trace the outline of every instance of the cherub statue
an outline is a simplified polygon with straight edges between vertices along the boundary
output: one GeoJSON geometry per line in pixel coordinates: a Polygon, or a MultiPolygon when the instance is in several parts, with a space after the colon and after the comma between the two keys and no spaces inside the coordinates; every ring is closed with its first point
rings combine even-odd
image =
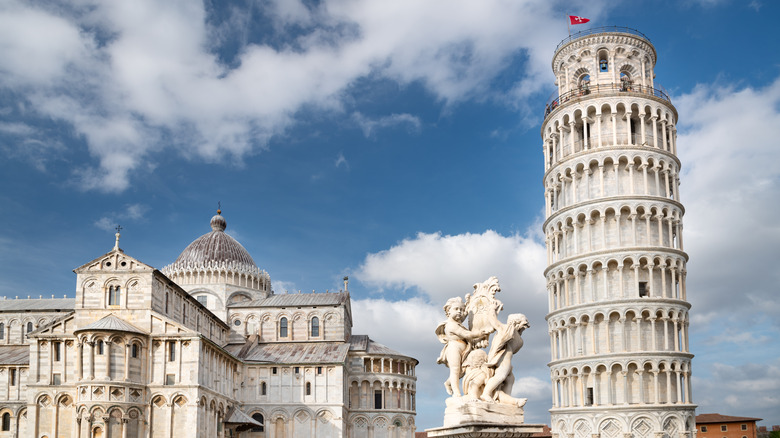
{"type": "Polygon", "coordinates": [[[464,376],[462,382],[464,396],[467,401],[476,401],[480,399],[486,382],[492,375],[492,371],[487,365],[487,353],[483,350],[477,349],[471,351],[464,362],[464,376]]]}
{"type": "Polygon", "coordinates": [[[498,401],[502,403],[515,404],[521,407],[525,404],[526,399],[517,399],[510,396],[514,380],[511,361],[513,355],[523,347],[523,340],[521,336],[524,330],[530,326],[526,317],[520,313],[508,315],[507,324],[500,324],[492,341],[488,355],[487,366],[494,369],[493,374],[486,382],[480,398],[484,401],[498,401]]]}
{"type": "Polygon", "coordinates": [[[501,289],[497,277],[493,276],[484,282],[480,283],[474,284],[474,294],[466,294],[466,310],[469,315],[469,328],[475,330],[487,333],[475,341],[473,347],[476,348],[482,348],[487,347],[489,334],[497,330],[501,325],[498,319],[497,314],[502,310],[503,306],[502,302],[494,297],[501,289]]]}
{"type": "Polygon", "coordinates": [[[485,335],[484,331],[466,329],[461,323],[466,317],[465,306],[460,297],[456,297],[448,300],[444,308],[445,313],[448,319],[437,326],[436,331],[440,341],[445,345],[436,363],[443,363],[449,368],[450,372],[449,378],[444,382],[447,393],[456,397],[461,397],[459,386],[460,378],[463,374],[462,363],[471,349],[470,345],[473,340],[485,335]]]}

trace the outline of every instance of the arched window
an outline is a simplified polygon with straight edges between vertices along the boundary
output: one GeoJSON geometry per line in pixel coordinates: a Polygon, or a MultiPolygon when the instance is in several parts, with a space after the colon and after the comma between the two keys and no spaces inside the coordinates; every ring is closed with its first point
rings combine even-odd
{"type": "Polygon", "coordinates": [[[320,335],[320,330],[319,321],[318,317],[313,317],[311,321],[311,336],[314,337],[319,337],[320,335]]]}
{"type": "Polygon", "coordinates": [[[120,286],[113,286],[109,287],[109,305],[117,306],[120,304],[120,300],[121,294],[120,286]]]}
{"type": "Polygon", "coordinates": [[[266,382],[261,382],[260,389],[260,395],[267,395],[267,386],[266,382]]]}
{"type": "Polygon", "coordinates": [[[263,415],[259,413],[256,413],[252,415],[252,419],[256,421],[262,425],[260,426],[256,426],[251,429],[250,432],[263,432],[264,430],[264,419],[263,415]]]}
{"type": "Polygon", "coordinates": [[[26,333],[28,334],[33,331],[33,324],[32,322],[28,322],[26,326],[26,333]]]}
{"type": "Polygon", "coordinates": [[[102,340],[98,340],[100,341],[97,341],[97,347],[96,345],[97,353],[98,355],[102,355],[104,352],[104,343],[102,340]]]}
{"type": "Polygon", "coordinates": [[[280,321],[279,326],[279,337],[284,338],[288,337],[288,321],[286,317],[282,317],[280,321]]]}
{"type": "Polygon", "coordinates": [[[138,358],[139,349],[139,345],[137,343],[133,343],[131,347],[131,357],[134,358],[138,358]]]}
{"type": "Polygon", "coordinates": [[[2,415],[2,431],[10,431],[10,427],[11,421],[10,414],[7,412],[2,415]]]}
{"type": "Polygon", "coordinates": [[[306,395],[311,395],[311,384],[312,383],[308,382],[306,384],[306,395]]]}
{"type": "Polygon", "coordinates": [[[0,323],[0,340],[2,340],[5,336],[5,332],[4,334],[5,328],[4,323],[0,323]]]}

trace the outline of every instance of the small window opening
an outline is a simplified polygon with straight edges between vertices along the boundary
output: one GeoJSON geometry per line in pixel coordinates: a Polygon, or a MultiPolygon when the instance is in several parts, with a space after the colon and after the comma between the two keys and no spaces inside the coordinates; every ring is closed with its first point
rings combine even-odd
{"type": "Polygon", "coordinates": [[[587,406],[589,406],[593,405],[593,402],[594,388],[590,387],[587,390],[585,404],[587,406]]]}
{"type": "Polygon", "coordinates": [[[742,424],[741,426],[741,430],[746,431],[747,429],[747,424],[742,424]]]}
{"type": "Polygon", "coordinates": [[[721,425],[721,431],[726,432],[727,430],[727,425],[721,425]]]}
{"type": "Polygon", "coordinates": [[[311,384],[312,383],[308,382],[306,384],[306,395],[311,395],[311,384]]]}
{"type": "Polygon", "coordinates": [[[322,366],[318,366],[316,370],[317,374],[320,375],[322,374],[322,366]]]}
{"type": "Polygon", "coordinates": [[[647,297],[649,292],[647,285],[647,282],[639,282],[638,284],[639,296],[642,297],[647,297]]]}
{"type": "Polygon", "coordinates": [[[10,385],[12,386],[16,386],[16,384],[17,370],[13,368],[10,371],[10,385]]]}
{"type": "Polygon", "coordinates": [[[168,341],[169,351],[169,356],[168,361],[172,362],[176,360],[176,345],[175,341],[168,341]]]}
{"type": "Polygon", "coordinates": [[[166,291],[165,298],[165,313],[167,314],[169,311],[169,295],[166,291]]]}
{"type": "Polygon", "coordinates": [[[279,337],[282,338],[286,338],[288,335],[288,321],[286,317],[282,317],[280,321],[279,326],[279,337]]]}
{"type": "Polygon", "coordinates": [[[599,70],[602,72],[607,72],[608,70],[608,62],[606,58],[602,58],[599,62],[599,70]]]}
{"type": "Polygon", "coordinates": [[[295,368],[294,366],[294,372],[295,374],[299,374],[300,372],[300,367],[296,366],[295,368]]]}
{"type": "Polygon", "coordinates": [[[97,354],[99,355],[103,355],[104,353],[104,342],[101,340],[100,339],[97,343],[97,354]]]}
{"type": "Polygon", "coordinates": [[[707,431],[707,426],[701,426],[701,432],[706,433],[707,431]]]}
{"type": "Polygon", "coordinates": [[[2,415],[2,431],[10,431],[11,420],[10,416],[11,415],[7,412],[2,415]]]}
{"type": "Polygon", "coordinates": [[[272,367],[272,374],[275,374],[273,375],[277,374],[277,367],[272,367]]]}
{"type": "Polygon", "coordinates": [[[0,323],[0,340],[4,339],[5,335],[5,328],[4,323],[0,323]]]}
{"type": "Polygon", "coordinates": [[[134,358],[138,358],[139,349],[137,343],[133,343],[131,347],[131,357],[134,358]]]}
{"type": "Polygon", "coordinates": [[[263,395],[267,395],[267,386],[266,382],[261,382],[260,389],[260,394],[263,395]]]}
{"type": "Polygon", "coordinates": [[[311,321],[311,336],[314,337],[318,337],[320,336],[320,332],[319,321],[318,317],[313,317],[311,321]]]}
{"type": "Polygon", "coordinates": [[[175,384],[175,375],[173,374],[167,374],[165,378],[165,385],[170,386],[175,384]]]}
{"type": "Polygon", "coordinates": [[[56,363],[57,362],[61,361],[61,342],[57,341],[56,341],[52,343],[53,349],[53,359],[56,363]]]}
{"type": "Polygon", "coordinates": [[[61,383],[61,374],[57,373],[54,373],[52,376],[52,384],[55,385],[60,385],[61,383]]]}
{"type": "Polygon", "coordinates": [[[377,409],[382,409],[382,391],[380,390],[375,390],[374,397],[374,408],[377,409]]]}
{"type": "Polygon", "coordinates": [[[110,287],[109,288],[109,305],[116,306],[120,304],[121,293],[120,286],[112,286],[110,287]]]}

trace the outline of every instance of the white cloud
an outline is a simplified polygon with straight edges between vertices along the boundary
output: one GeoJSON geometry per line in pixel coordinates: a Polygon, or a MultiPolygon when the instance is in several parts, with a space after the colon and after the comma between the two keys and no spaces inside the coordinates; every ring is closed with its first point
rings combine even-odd
{"type": "Polygon", "coordinates": [[[349,169],[349,163],[342,152],[340,152],[337,157],[334,163],[334,164],[336,168],[343,167],[346,169],[349,169]]]}
{"type": "Polygon", "coordinates": [[[674,100],[680,114],[678,149],[683,166],[681,198],[686,210],[683,233],[685,249],[689,256],[687,283],[688,297],[692,304],[691,345],[697,365],[693,376],[694,396],[700,412],[729,412],[734,415],[758,416],[774,422],[780,409],[778,390],[780,364],[776,359],[780,344],[780,325],[777,318],[780,307],[776,295],[780,274],[777,268],[780,233],[777,220],[780,215],[780,171],[775,164],[780,160],[777,140],[780,136],[780,78],[762,88],[741,88],[717,83],[697,86],[692,92],[674,100]]]}
{"type": "Polygon", "coordinates": [[[504,290],[504,300],[521,293],[546,299],[544,280],[542,273],[545,267],[545,251],[543,246],[528,237],[517,235],[503,236],[489,229],[481,234],[443,235],[439,233],[418,233],[414,239],[406,239],[389,249],[367,256],[356,276],[363,282],[380,290],[388,288],[408,289],[415,288],[435,302],[440,302],[456,295],[464,295],[470,292],[474,283],[483,281],[493,275],[498,275],[504,290]]]}
{"type": "Polygon", "coordinates": [[[149,209],[149,207],[145,205],[136,203],[137,204],[127,204],[124,210],[117,212],[110,212],[95,221],[94,225],[99,228],[106,231],[115,231],[115,228],[123,222],[139,222],[144,220],[144,215],[149,209]]]}
{"type": "Polygon", "coordinates": [[[746,88],[738,89],[720,84],[700,85],[691,93],[675,100],[680,114],[678,148],[683,167],[681,181],[681,198],[686,208],[684,235],[684,245],[691,258],[688,267],[689,300],[694,304],[692,330],[711,324],[721,325],[725,319],[742,324],[760,314],[778,314],[780,305],[775,298],[776,286],[780,281],[780,270],[776,268],[780,234],[776,221],[780,214],[780,169],[775,165],[780,159],[777,141],[780,136],[780,78],[773,83],[761,89],[746,88]]]}
{"type": "MultiPolygon", "coordinates": [[[[508,99],[504,89],[494,94],[488,90],[490,82],[514,57],[522,56],[528,60],[511,94],[513,100],[538,91],[548,80],[549,48],[559,40],[557,3],[544,0],[498,0],[475,2],[469,0],[324,2],[312,7],[297,1],[274,1],[262,12],[274,28],[262,29],[245,17],[249,11],[232,10],[224,23],[209,17],[203,3],[186,1],[103,2],[83,0],[66,5],[7,0],[0,8],[0,58],[4,59],[0,87],[13,89],[36,115],[73,126],[74,140],[83,141],[96,162],[74,174],[83,188],[111,192],[124,191],[131,179],[153,155],[171,146],[186,156],[213,162],[239,162],[245,154],[266,148],[268,140],[293,125],[300,109],[326,109],[336,114],[344,110],[351,86],[360,78],[390,79],[402,84],[420,83],[447,105],[467,99],[508,99]],[[227,64],[219,57],[220,43],[237,41],[236,57],[227,64]],[[251,33],[264,33],[276,46],[247,42],[251,33]]],[[[368,134],[379,128],[399,124],[420,126],[416,116],[407,114],[379,116],[361,128],[368,134]]],[[[589,17],[599,15],[603,2],[589,5],[589,17]]]]}
{"type": "Polygon", "coordinates": [[[352,120],[354,120],[362,130],[364,134],[364,136],[368,138],[375,134],[378,129],[382,128],[386,128],[398,125],[406,125],[410,130],[419,131],[421,126],[421,122],[419,118],[410,114],[394,114],[376,119],[371,119],[356,111],[352,116],[352,120]]]}
{"type": "Polygon", "coordinates": [[[272,280],[272,289],[275,294],[297,293],[298,289],[295,283],[293,282],[276,280],[272,280]]]}
{"type": "Polygon", "coordinates": [[[777,414],[780,410],[780,367],[780,360],[776,359],[772,363],[762,364],[748,363],[737,366],[726,365],[721,363],[713,363],[710,367],[712,373],[706,378],[697,377],[695,373],[692,379],[694,387],[695,402],[699,405],[698,412],[729,412],[734,415],[742,415],[762,418],[770,422],[777,421],[777,414]]]}

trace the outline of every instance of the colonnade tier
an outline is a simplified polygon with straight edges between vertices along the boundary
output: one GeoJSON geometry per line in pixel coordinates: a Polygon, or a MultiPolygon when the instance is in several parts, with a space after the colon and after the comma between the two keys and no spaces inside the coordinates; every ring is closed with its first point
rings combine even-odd
{"type": "Polygon", "coordinates": [[[372,378],[362,379],[351,379],[349,385],[349,401],[348,408],[353,412],[363,410],[402,411],[411,412],[415,412],[415,399],[416,389],[413,382],[393,382],[386,380],[372,378]]]}
{"type": "Polygon", "coordinates": [[[542,126],[543,149],[546,172],[569,157],[585,152],[608,147],[617,147],[640,146],[649,151],[665,151],[676,156],[676,112],[670,103],[662,100],[654,101],[651,97],[638,95],[629,100],[625,100],[615,97],[605,101],[590,99],[585,99],[547,118],[542,126]]]}
{"type": "Polygon", "coordinates": [[[574,316],[567,320],[563,319],[548,320],[548,328],[551,344],[551,364],[562,360],[594,360],[600,356],[625,354],[631,357],[647,353],[661,354],[665,352],[689,353],[689,319],[687,311],[645,310],[638,312],[631,310],[624,313],[616,311],[597,312],[592,319],[588,316],[578,318],[574,316]]]}
{"type": "Polygon", "coordinates": [[[632,404],[653,405],[690,404],[691,396],[690,373],[690,362],[684,358],[673,362],[660,360],[656,363],[633,361],[626,364],[617,363],[577,369],[570,373],[568,369],[554,370],[551,374],[553,385],[553,411],[557,408],[610,407],[616,405],[628,405],[632,404]]]}
{"type": "Polygon", "coordinates": [[[548,295],[548,308],[550,313],[572,306],[595,304],[602,306],[625,300],[642,299],[658,299],[687,300],[687,273],[684,254],[674,254],[670,255],[647,253],[634,253],[627,251],[616,253],[606,253],[551,266],[546,272],[548,295]]]}
{"type": "Polygon", "coordinates": [[[654,157],[643,157],[624,154],[612,156],[598,154],[602,156],[583,157],[581,162],[571,162],[577,166],[556,168],[545,181],[545,211],[547,220],[582,204],[591,205],[609,199],[643,199],[654,202],[676,205],[681,208],[679,201],[679,183],[678,166],[654,157]]]}
{"type": "Polygon", "coordinates": [[[356,369],[353,372],[354,375],[367,374],[375,375],[380,374],[403,375],[412,377],[415,376],[415,369],[417,362],[415,359],[404,357],[380,356],[362,356],[363,368],[363,373],[356,369]]]}
{"type": "Polygon", "coordinates": [[[682,237],[682,222],[676,219],[673,211],[657,210],[641,206],[636,208],[637,213],[631,213],[630,207],[625,206],[622,212],[610,206],[602,211],[594,211],[589,219],[583,220],[584,216],[569,217],[567,221],[556,223],[545,232],[547,255],[548,271],[562,264],[592,264],[588,260],[610,253],[623,258],[633,254],[644,258],[661,259],[679,258],[687,261],[687,256],[684,251],[682,237]]]}

